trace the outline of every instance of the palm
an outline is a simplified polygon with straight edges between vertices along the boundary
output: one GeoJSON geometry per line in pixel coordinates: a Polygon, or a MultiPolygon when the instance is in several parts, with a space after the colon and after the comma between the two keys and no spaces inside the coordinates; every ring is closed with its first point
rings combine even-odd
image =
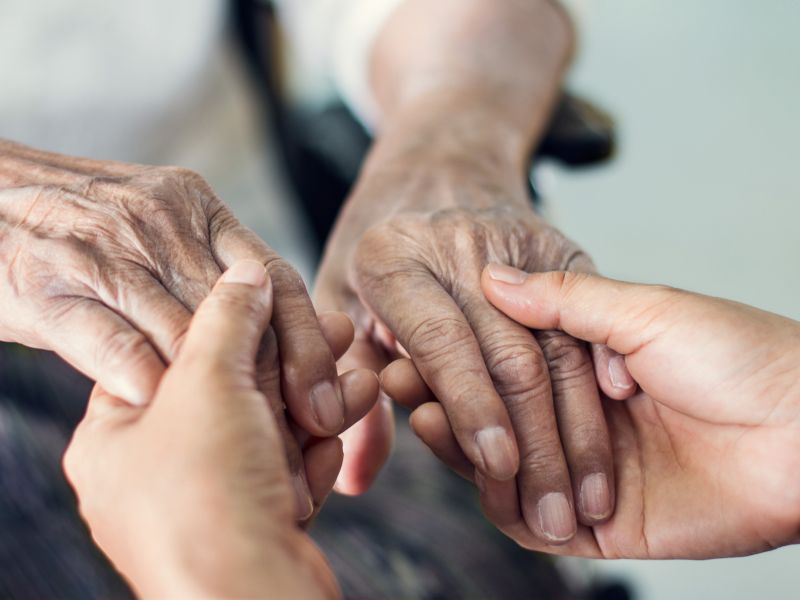
{"type": "Polygon", "coordinates": [[[783,431],[752,425],[718,423],[692,417],[641,393],[624,403],[609,401],[608,413],[614,449],[618,492],[616,513],[610,521],[593,529],[597,552],[604,557],[665,558],[669,557],[700,558],[712,556],[722,543],[735,555],[767,550],[786,538],[792,506],[791,492],[778,483],[787,480],[778,473],[796,470],[796,452],[787,452],[783,431]]]}

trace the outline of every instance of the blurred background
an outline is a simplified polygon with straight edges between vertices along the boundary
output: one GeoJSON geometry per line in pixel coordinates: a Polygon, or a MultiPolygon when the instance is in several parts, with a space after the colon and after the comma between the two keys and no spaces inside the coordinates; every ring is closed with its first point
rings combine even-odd
{"type": "MultiPolygon", "coordinates": [[[[659,282],[738,300],[800,319],[800,180],[797,175],[800,85],[800,3],[795,0],[746,1],[714,0],[570,0],[580,33],[579,51],[568,89],[610,113],[614,132],[602,112],[588,111],[588,144],[576,151],[569,126],[549,133],[531,179],[543,213],[589,252],[603,273],[628,280],[659,282]],[[602,162],[614,137],[614,160],[602,162]]],[[[0,137],[66,153],[153,164],[177,164],[199,171],[245,222],[300,268],[310,285],[321,245],[370,140],[340,102],[331,101],[331,85],[301,55],[282,52],[281,37],[261,2],[249,0],[143,0],[109,6],[105,0],[47,1],[0,0],[0,137]]],[[[471,597],[457,589],[460,581],[481,570],[494,580],[481,582],[499,598],[519,598],[514,588],[503,591],[504,572],[471,549],[488,539],[498,562],[528,579],[521,582],[534,598],[565,598],[572,582],[625,580],[640,600],[729,598],[795,598],[800,550],[791,548],[751,558],[700,562],[562,561],[562,577],[549,559],[521,552],[482,523],[470,491],[447,473],[402,429],[395,459],[372,493],[356,501],[331,500],[314,535],[330,553],[340,580],[353,597],[471,597]],[[457,532],[474,520],[476,536],[458,544],[457,532]],[[374,588],[359,587],[372,574],[374,588]]],[[[125,597],[128,591],[91,547],[60,476],[59,456],[85,403],[88,384],[51,357],[4,346],[0,349],[0,597],[125,597]]],[[[626,598],[609,588],[586,598],[626,598]]],[[[324,35],[327,23],[323,18],[309,37],[324,35]]],[[[586,116],[586,111],[566,108],[558,114],[586,116]]]]}
{"type": "MultiPolygon", "coordinates": [[[[664,283],[745,302],[798,319],[800,315],[800,114],[800,36],[800,3],[790,0],[755,2],[716,0],[608,0],[571,3],[579,22],[580,50],[570,78],[572,90],[593,99],[611,112],[617,121],[618,144],[615,160],[597,168],[566,172],[554,166],[539,174],[548,198],[545,209],[554,223],[591,253],[601,271],[611,276],[636,281],[664,283]]],[[[755,557],[701,562],[637,562],[591,563],[598,574],[624,575],[633,584],[640,598],[649,600],[722,598],[733,600],[757,598],[786,599],[798,597],[800,548],[788,548],[755,557]]]]}

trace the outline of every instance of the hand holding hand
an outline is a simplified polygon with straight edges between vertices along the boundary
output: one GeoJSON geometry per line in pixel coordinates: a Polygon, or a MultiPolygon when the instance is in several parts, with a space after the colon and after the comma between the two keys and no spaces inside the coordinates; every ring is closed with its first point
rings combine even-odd
{"type": "MultiPolygon", "coordinates": [[[[85,418],[77,430],[64,459],[65,469],[78,495],[81,510],[96,541],[141,595],[149,597],[261,597],[267,590],[277,598],[330,598],[338,595],[334,578],[318,549],[295,524],[294,493],[278,423],[269,399],[257,388],[258,371],[268,366],[277,378],[277,350],[274,337],[265,336],[272,309],[272,289],[265,268],[255,261],[236,262],[198,308],[178,357],[162,379],[152,404],[145,408],[133,407],[96,387],[85,418]]],[[[312,439],[304,435],[300,440],[312,495],[319,506],[333,485],[343,458],[338,438],[312,439]]],[[[332,328],[332,346],[342,352],[350,340],[332,328]]]]}
{"type": "MultiPolygon", "coordinates": [[[[748,554],[797,542],[800,514],[800,323],[739,304],[662,287],[627,284],[584,274],[566,273],[526,274],[506,266],[492,265],[483,273],[482,288],[493,305],[521,324],[536,329],[557,328],[587,342],[606,344],[618,353],[641,391],[626,401],[606,400],[605,407],[611,430],[617,486],[617,509],[610,521],[582,530],[574,542],[556,550],[561,553],[612,558],[702,558],[748,554]]],[[[523,545],[543,549],[523,527],[515,492],[503,489],[506,483],[481,481],[485,512],[500,528],[523,545]]],[[[464,465],[445,426],[428,405],[416,416],[419,433],[452,466],[464,465]]]]}
{"type": "Polygon", "coordinates": [[[144,404],[153,396],[166,367],[176,358],[193,313],[227,266],[240,259],[253,259],[267,266],[274,286],[274,308],[269,335],[278,338],[281,369],[260,372],[259,386],[274,405],[297,486],[306,504],[299,514],[307,517],[310,511],[300,451],[288,428],[291,420],[314,437],[337,435],[352,416],[352,399],[346,398],[356,387],[374,385],[374,377],[363,372],[347,374],[340,382],[325,330],[351,328],[334,315],[318,319],[299,274],[294,269],[239,222],[199,175],[183,169],[145,166],[68,157],[0,141],[0,307],[0,339],[55,351],[114,396],[135,404],[144,404]]]}

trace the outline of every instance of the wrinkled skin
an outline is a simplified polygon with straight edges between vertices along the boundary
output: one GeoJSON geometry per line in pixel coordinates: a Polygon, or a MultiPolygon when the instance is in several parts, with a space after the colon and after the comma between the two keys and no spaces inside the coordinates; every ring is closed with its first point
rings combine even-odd
{"type": "MultiPolygon", "coordinates": [[[[302,281],[296,271],[248,229],[244,228],[200,176],[184,169],[146,166],[72,158],[0,141],[0,306],[0,339],[55,351],[114,395],[135,404],[145,404],[152,396],[167,365],[176,357],[193,312],[231,261],[248,257],[268,266],[275,290],[275,312],[271,327],[280,348],[281,381],[264,381],[265,390],[280,415],[285,402],[292,420],[311,435],[325,437],[339,433],[348,415],[333,356],[302,281]]],[[[292,471],[305,486],[300,452],[284,418],[281,422],[292,471]]]]}
{"type": "MultiPolygon", "coordinates": [[[[441,404],[461,449],[477,471],[487,477],[508,482],[518,490],[530,532],[548,543],[563,543],[575,535],[577,518],[587,526],[607,519],[613,509],[613,472],[609,440],[588,347],[561,333],[546,332],[535,335],[498,312],[485,299],[480,288],[480,272],[490,262],[501,261],[534,271],[558,269],[592,270],[591,261],[573,244],[539,218],[530,207],[521,178],[485,161],[478,164],[426,157],[424,149],[417,148],[388,160],[373,159],[344,211],[328,247],[316,289],[319,307],[347,311],[356,320],[356,341],[342,364],[381,369],[398,356],[409,356],[427,384],[395,400],[412,407],[434,398],[441,404]],[[602,473],[608,481],[606,499],[589,507],[580,500],[582,478],[593,473],[602,473]],[[561,505],[546,510],[539,502],[549,494],[560,494],[561,505]]],[[[337,487],[354,494],[366,488],[383,456],[376,451],[391,423],[381,404],[345,438],[345,466],[337,487]]],[[[402,361],[383,372],[384,384],[405,377],[402,361]]]]}
{"type": "MultiPolygon", "coordinates": [[[[545,545],[528,531],[512,485],[476,477],[485,514],[505,533],[526,548],[569,555],[608,558],[708,558],[749,555],[800,541],[800,484],[796,475],[800,464],[800,323],[747,306],[658,286],[635,285],[570,273],[550,273],[531,277],[520,285],[499,284],[484,273],[483,287],[492,303],[510,316],[531,327],[558,327],[588,341],[606,344],[624,356],[625,366],[641,388],[624,400],[604,400],[612,438],[618,490],[615,514],[607,522],[579,529],[578,535],[568,544],[555,548],[545,545]]],[[[458,447],[439,404],[426,403],[411,416],[417,432],[443,461],[469,478],[470,463],[458,447]]]]}
{"type": "MultiPolygon", "coordinates": [[[[251,282],[228,278],[220,282],[198,309],[180,353],[161,381],[153,402],[147,407],[132,407],[96,386],[85,417],[75,433],[64,459],[65,470],[78,496],[80,509],[97,543],[142,597],[261,597],[267,592],[285,598],[333,598],[339,596],[334,577],[321,552],[295,523],[294,494],[272,401],[259,389],[257,373],[266,371],[277,380],[279,365],[274,335],[261,338],[270,319],[272,296],[265,270],[257,261],[245,261],[251,282]],[[260,286],[252,283],[253,269],[261,269],[260,286]]],[[[341,443],[336,437],[305,441],[303,452],[315,501],[321,502],[331,489],[342,461],[341,443]]],[[[332,348],[346,349],[349,339],[344,328],[330,339],[332,348]]],[[[378,391],[373,375],[372,399],[378,391]]]]}

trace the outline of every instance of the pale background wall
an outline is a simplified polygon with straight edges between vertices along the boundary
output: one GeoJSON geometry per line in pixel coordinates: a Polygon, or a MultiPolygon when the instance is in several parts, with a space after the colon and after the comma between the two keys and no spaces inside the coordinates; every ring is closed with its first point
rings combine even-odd
{"type": "MultiPolygon", "coordinates": [[[[576,2],[582,39],[580,55],[572,76],[573,87],[603,104],[620,120],[620,152],[614,164],[583,173],[558,173],[546,211],[562,230],[589,250],[603,272],[622,279],[665,283],[743,301],[800,319],[800,23],[800,2],[789,0],[608,0],[576,2]]],[[[800,547],[751,558],[702,562],[620,562],[591,565],[600,573],[624,574],[633,581],[643,600],[771,599],[800,598],[800,547]]]]}

